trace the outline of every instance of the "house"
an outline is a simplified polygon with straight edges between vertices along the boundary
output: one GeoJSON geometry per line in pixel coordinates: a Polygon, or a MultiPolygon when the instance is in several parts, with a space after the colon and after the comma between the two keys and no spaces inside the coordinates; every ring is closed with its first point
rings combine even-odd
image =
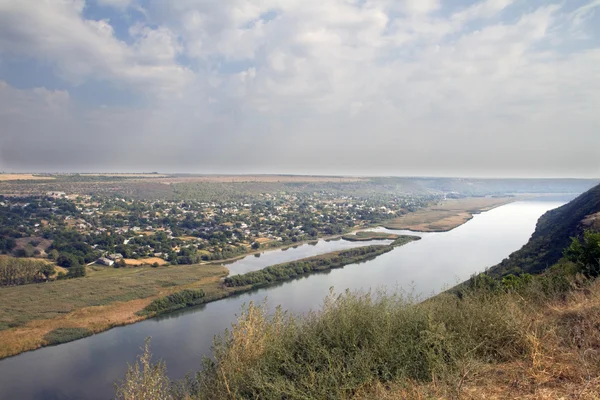
{"type": "Polygon", "coordinates": [[[109,254],[107,258],[111,260],[116,261],[116,260],[124,258],[122,254],[118,253],[114,253],[116,254],[109,254]]]}
{"type": "Polygon", "coordinates": [[[97,265],[98,264],[108,266],[112,266],[114,265],[114,261],[107,258],[102,257],[96,260],[97,265]]]}

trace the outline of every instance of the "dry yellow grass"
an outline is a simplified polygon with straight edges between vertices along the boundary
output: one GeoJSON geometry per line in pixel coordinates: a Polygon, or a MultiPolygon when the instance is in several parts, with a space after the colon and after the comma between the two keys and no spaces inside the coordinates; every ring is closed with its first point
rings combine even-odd
{"type": "Polygon", "coordinates": [[[0,293],[0,304],[4,305],[0,312],[0,320],[5,319],[10,315],[31,313],[29,321],[17,327],[0,330],[0,359],[43,346],[45,342],[44,335],[58,328],[86,328],[96,333],[118,326],[136,322],[146,318],[135,314],[155,299],[184,289],[202,288],[209,296],[221,291],[220,279],[227,274],[227,269],[219,266],[180,266],[171,268],[103,269],[96,271],[91,271],[88,277],[42,284],[5,288],[0,293]],[[99,305],[84,306],[91,303],[107,303],[99,305]],[[118,299],[128,297],[132,300],[122,301],[118,299]]]}
{"type": "Polygon", "coordinates": [[[477,213],[487,211],[499,206],[518,200],[517,198],[511,197],[504,198],[471,198],[446,200],[442,204],[429,207],[402,216],[394,219],[386,223],[385,227],[389,229],[403,229],[421,232],[439,232],[448,231],[457,227],[467,222],[477,213]]]}
{"type": "Polygon", "coordinates": [[[155,263],[156,263],[161,266],[168,264],[166,263],[168,262],[163,259],[158,257],[149,257],[151,258],[135,259],[124,259],[125,263],[130,266],[134,266],[151,265],[155,263]]]}
{"type": "Polygon", "coordinates": [[[51,180],[55,179],[55,177],[43,176],[36,176],[32,174],[0,174],[0,181],[26,180],[51,180]]]}
{"type": "Polygon", "coordinates": [[[478,365],[467,371],[454,382],[436,382],[421,384],[413,382],[384,385],[380,383],[365,386],[356,396],[356,400],[379,399],[385,400],[400,399],[453,399],[474,400],[478,399],[507,400],[517,399],[536,400],[574,399],[591,400],[600,400],[600,279],[588,289],[571,293],[565,301],[558,301],[532,313],[530,322],[529,345],[532,350],[529,355],[515,361],[497,364],[478,365]]]}

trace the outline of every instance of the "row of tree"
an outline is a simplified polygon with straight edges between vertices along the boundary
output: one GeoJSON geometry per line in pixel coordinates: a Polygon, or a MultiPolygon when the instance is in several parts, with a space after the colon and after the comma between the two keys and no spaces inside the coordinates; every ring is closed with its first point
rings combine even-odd
{"type": "Polygon", "coordinates": [[[345,250],[276,265],[265,268],[259,271],[250,272],[245,274],[228,277],[224,280],[225,285],[229,287],[240,287],[250,285],[254,287],[262,286],[275,282],[289,280],[301,275],[342,267],[349,264],[361,262],[392,250],[394,246],[388,246],[375,245],[345,250]]]}
{"type": "Polygon", "coordinates": [[[153,300],[149,305],[144,308],[143,313],[148,314],[159,314],[173,311],[182,308],[195,305],[200,304],[204,301],[205,294],[203,290],[199,289],[197,290],[188,289],[163,297],[153,300]]]}
{"type": "Polygon", "coordinates": [[[9,257],[0,257],[0,286],[6,286],[21,285],[46,281],[55,273],[55,269],[53,265],[47,262],[39,260],[22,259],[9,257]]]}

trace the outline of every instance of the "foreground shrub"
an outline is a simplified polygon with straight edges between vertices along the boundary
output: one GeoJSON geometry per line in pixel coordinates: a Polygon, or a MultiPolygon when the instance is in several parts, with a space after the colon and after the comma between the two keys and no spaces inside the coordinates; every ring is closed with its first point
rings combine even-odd
{"type": "Polygon", "coordinates": [[[534,322],[546,313],[550,304],[566,304],[578,296],[588,296],[590,283],[573,274],[576,269],[567,261],[541,276],[522,275],[495,280],[485,275],[473,280],[472,284],[457,291],[444,293],[421,303],[399,294],[389,295],[384,292],[330,294],[320,311],[298,316],[285,313],[279,308],[270,315],[265,306],[250,305],[244,308],[237,323],[214,340],[213,359],[204,358],[202,372],[170,385],[170,395],[177,399],[348,399],[363,396],[372,388],[392,386],[409,389],[423,384],[441,388],[448,397],[459,397],[466,377],[485,370],[482,365],[531,361],[534,369],[540,366],[542,343],[558,331],[565,331],[564,337],[583,338],[575,344],[586,347],[585,354],[600,341],[600,336],[580,334],[591,330],[598,319],[597,307],[568,317],[568,323],[549,326],[534,322]],[[563,326],[577,325],[574,331],[567,331],[563,326]]]}
{"type": "Polygon", "coordinates": [[[351,398],[361,387],[376,382],[387,382],[399,380],[425,382],[434,379],[451,379],[476,362],[504,361],[529,352],[527,336],[527,317],[507,297],[456,297],[449,294],[419,305],[398,295],[376,294],[354,294],[348,292],[340,296],[329,296],[321,312],[301,317],[289,316],[279,310],[269,317],[264,308],[251,305],[244,310],[237,324],[214,342],[214,360],[205,359],[203,371],[198,374],[199,386],[193,396],[204,399],[233,398],[290,399],[323,398],[351,398]]]}
{"type": "Polygon", "coordinates": [[[173,398],[170,393],[170,382],[166,375],[166,367],[164,362],[152,363],[152,358],[150,348],[149,338],[147,338],[142,353],[134,365],[129,365],[126,375],[125,380],[116,385],[116,398],[119,400],[169,400],[173,398]]]}

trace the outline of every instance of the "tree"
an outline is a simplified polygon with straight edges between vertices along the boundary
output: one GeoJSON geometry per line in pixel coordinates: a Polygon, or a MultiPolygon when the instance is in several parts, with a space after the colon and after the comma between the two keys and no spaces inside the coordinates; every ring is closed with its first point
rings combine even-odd
{"type": "Polygon", "coordinates": [[[27,257],[27,253],[25,249],[24,248],[20,248],[13,251],[13,255],[16,257],[27,257]]]}
{"type": "Polygon", "coordinates": [[[70,254],[66,253],[62,254],[61,253],[57,259],[57,264],[65,268],[70,268],[74,266],[79,265],[79,262],[76,257],[70,254]]]}
{"type": "Polygon", "coordinates": [[[79,264],[75,266],[70,267],[68,272],[67,277],[70,278],[84,277],[86,274],[86,270],[85,266],[79,264]]]}
{"type": "Polygon", "coordinates": [[[59,256],[59,252],[55,249],[53,249],[49,252],[48,257],[49,259],[53,260],[57,260],[59,256]]]}
{"type": "Polygon", "coordinates": [[[564,252],[565,257],[576,264],[584,275],[594,278],[600,276],[600,233],[594,233],[590,231],[585,231],[584,233],[583,242],[578,238],[572,238],[572,241],[570,245],[564,252]]]}
{"type": "Polygon", "coordinates": [[[256,250],[260,248],[260,243],[256,242],[253,242],[252,245],[251,244],[252,249],[256,250]]]}
{"type": "Polygon", "coordinates": [[[48,278],[55,273],[55,266],[49,263],[46,263],[41,267],[40,272],[41,272],[48,278]]]}

